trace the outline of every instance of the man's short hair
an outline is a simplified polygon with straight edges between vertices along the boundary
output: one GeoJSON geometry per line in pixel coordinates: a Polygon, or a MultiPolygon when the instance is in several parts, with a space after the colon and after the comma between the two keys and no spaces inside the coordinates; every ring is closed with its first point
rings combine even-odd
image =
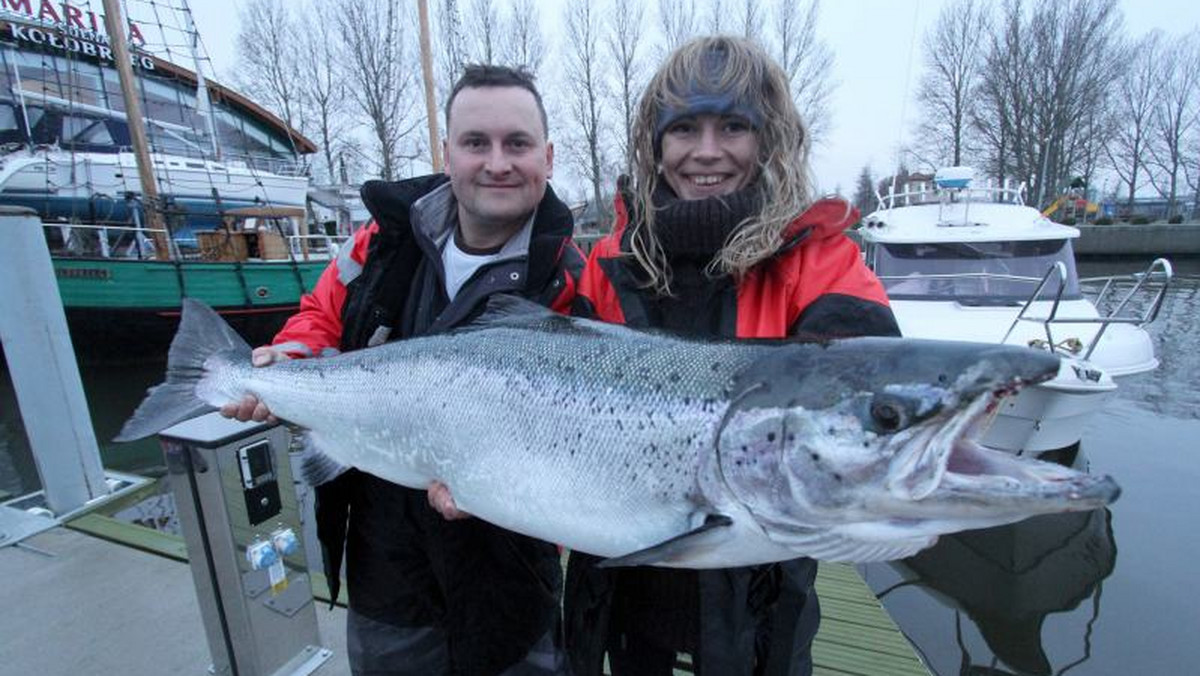
{"type": "Polygon", "coordinates": [[[447,128],[449,128],[451,107],[459,92],[466,88],[505,87],[518,87],[524,89],[532,94],[536,102],[542,123],[545,137],[548,138],[548,121],[542,98],[535,85],[533,75],[524,69],[505,66],[484,64],[472,64],[465,66],[463,73],[454,85],[445,105],[445,116],[447,128]]]}

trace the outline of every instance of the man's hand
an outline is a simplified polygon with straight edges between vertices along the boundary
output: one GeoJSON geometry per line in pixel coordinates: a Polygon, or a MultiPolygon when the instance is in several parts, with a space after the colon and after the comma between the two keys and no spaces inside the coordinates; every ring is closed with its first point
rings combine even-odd
{"type": "Polygon", "coordinates": [[[427,497],[430,505],[447,520],[456,520],[470,518],[472,515],[457,508],[449,487],[436,480],[429,484],[427,497]]]}
{"type": "MultiPolygon", "coordinates": [[[[221,407],[220,414],[228,418],[233,418],[243,422],[250,421],[260,422],[267,421],[276,422],[277,420],[270,412],[266,405],[259,401],[255,396],[246,394],[240,402],[231,402],[221,407]]],[[[262,367],[291,359],[288,355],[270,346],[262,346],[252,350],[251,361],[253,366],[262,367]]]]}

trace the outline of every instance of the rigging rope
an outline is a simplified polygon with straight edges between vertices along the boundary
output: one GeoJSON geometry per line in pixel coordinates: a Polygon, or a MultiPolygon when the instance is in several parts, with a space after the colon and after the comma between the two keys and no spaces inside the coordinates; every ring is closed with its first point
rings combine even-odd
{"type": "MultiPolygon", "coordinates": [[[[297,172],[297,139],[290,127],[281,130],[286,139],[277,138],[279,131],[256,122],[252,115],[221,111],[220,91],[216,91],[207,110],[196,113],[198,97],[189,95],[185,79],[177,76],[170,84],[161,81],[169,74],[148,72],[137,63],[136,90],[151,134],[152,170],[164,197],[175,195],[195,219],[221,221],[234,206],[263,206],[267,213],[281,206],[292,206],[292,200],[280,202],[281,190],[299,191],[299,180],[285,175],[297,172]],[[203,139],[228,141],[236,152],[226,162],[219,162],[203,139]],[[272,170],[289,153],[292,171],[284,170],[279,180],[272,170]],[[205,125],[201,115],[210,115],[211,125],[205,125]],[[215,189],[218,199],[208,196],[215,189]]],[[[113,129],[104,111],[120,112],[112,64],[104,59],[84,58],[71,49],[52,49],[47,43],[0,50],[5,77],[19,96],[45,111],[39,119],[23,120],[24,136],[32,154],[39,136],[52,135],[53,146],[41,153],[40,198],[31,196],[46,214],[61,207],[71,218],[110,219],[125,195],[107,193],[142,193],[128,181],[135,175],[121,167],[120,153],[129,149],[119,146],[110,171],[106,159],[93,154],[89,146],[121,141],[116,137],[104,141],[102,133],[113,129]],[[86,197],[86,203],[54,198],[86,197]]],[[[131,28],[132,55],[154,54],[173,64],[191,59],[199,70],[215,71],[202,39],[193,29],[192,11],[186,0],[122,0],[121,5],[131,28]]],[[[286,255],[301,292],[308,292],[294,250],[282,224],[273,220],[262,226],[284,238],[286,255]]],[[[64,12],[62,24],[83,27],[79,16],[101,16],[92,0],[81,0],[64,12]],[[81,9],[87,14],[67,15],[81,9]]],[[[153,205],[143,198],[141,208],[164,210],[165,205],[153,205]]],[[[169,237],[173,238],[170,218],[165,219],[169,237]]],[[[27,117],[30,108],[22,104],[20,114],[27,117]]],[[[84,40],[69,28],[63,32],[84,40]]]]}

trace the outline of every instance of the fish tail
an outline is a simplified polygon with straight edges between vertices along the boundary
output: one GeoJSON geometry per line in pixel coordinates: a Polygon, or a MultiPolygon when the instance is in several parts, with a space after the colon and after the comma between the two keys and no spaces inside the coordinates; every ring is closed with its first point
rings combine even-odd
{"type": "Polygon", "coordinates": [[[185,298],[182,303],[182,314],[179,328],[169,348],[166,381],[149,389],[145,398],[114,439],[118,442],[130,441],[151,436],[179,422],[218,409],[197,396],[197,387],[210,371],[207,361],[215,355],[228,354],[231,362],[243,360],[249,363],[250,347],[214,310],[201,301],[185,298]]]}

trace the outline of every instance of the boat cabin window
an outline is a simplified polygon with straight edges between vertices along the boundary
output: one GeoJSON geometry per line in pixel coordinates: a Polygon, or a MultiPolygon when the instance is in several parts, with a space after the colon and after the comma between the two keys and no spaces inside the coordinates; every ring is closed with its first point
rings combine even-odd
{"type": "Polygon", "coordinates": [[[65,116],[63,120],[62,137],[64,147],[81,145],[88,146],[115,146],[116,142],[104,119],[73,116],[65,116]]]}
{"type": "MultiPolygon", "coordinates": [[[[1068,239],[1021,241],[979,242],[881,243],[874,250],[874,270],[884,284],[890,298],[898,300],[954,299],[964,303],[981,305],[1017,303],[1027,300],[1050,267],[1060,260],[1068,267],[1063,299],[1081,298],[1072,247],[1068,239]]],[[[1056,279],[1051,277],[1042,291],[1041,298],[1053,299],[1058,290],[1056,279]]]]}
{"type": "Polygon", "coordinates": [[[186,138],[191,135],[184,132],[166,128],[160,125],[153,123],[146,125],[147,139],[153,151],[160,153],[190,157],[204,158],[203,148],[197,141],[202,139],[186,138]]]}
{"type": "Polygon", "coordinates": [[[0,144],[15,143],[19,144],[25,142],[25,136],[23,128],[23,124],[19,121],[19,112],[17,108],[10,104],[0,105],[0,144]]]}

